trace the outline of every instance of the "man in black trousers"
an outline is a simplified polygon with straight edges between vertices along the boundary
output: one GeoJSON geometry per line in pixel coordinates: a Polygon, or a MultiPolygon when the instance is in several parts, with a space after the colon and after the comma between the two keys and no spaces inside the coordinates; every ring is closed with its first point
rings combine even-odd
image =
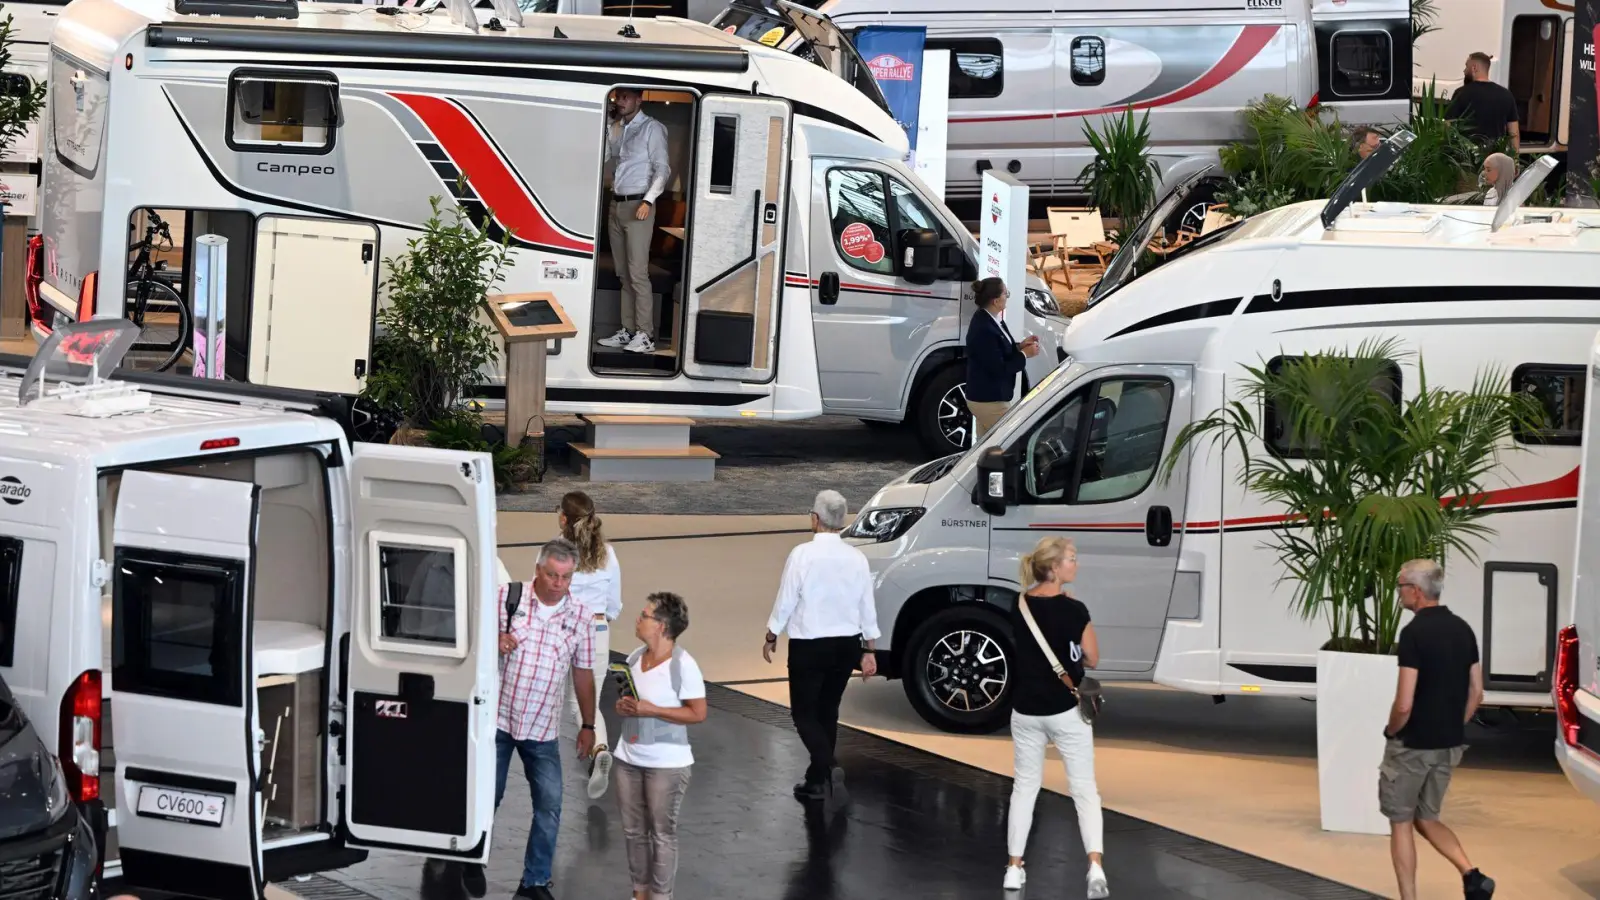
{"type": "Polygon", "coordinates": [[[764,659],[770,664],[779,634],[788,633],[788,678],[792,719],[811,759],[803,781],[794,787],[795,796],[802,801],[844,799],[843,773],[834,756],[839,706],[846,686],[858,663],[864,680],[877,672],[874,645],[879,636],[871,572],[864,554],[841,539],[847,512],[845,499],[833,490],[818,493],[811,516],[813,540],[793,549],[787,560],[762,650],[764,659]]]}

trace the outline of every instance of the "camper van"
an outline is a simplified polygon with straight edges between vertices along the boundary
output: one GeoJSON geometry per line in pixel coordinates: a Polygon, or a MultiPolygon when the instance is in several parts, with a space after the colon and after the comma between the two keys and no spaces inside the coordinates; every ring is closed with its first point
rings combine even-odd
{"type": "Polygon", "coordinates": [[[155,374],[106,379],[138,332],[127,320],[95,319],[58,328],[34,358],[0,358],[0,673],[61,763],[73,798],[99,831],[104,877],[152,891],[223,900],[260,897],[265,883],[354,864],[374,848],[481,863],[491,843],[497,681],[495,511],[491,460],[484,454],[348,442],[340,425],[320,413],[318,399],[302,393],[155,374]]]}
{"type": "MultiPolygon", "coordinates": [[[[1598,392],[1584,397],[1581,446],[1582,462],[1578,483],[1576,546],[1570,587],[1563,590],[1563,608],[1554,664],[1553,700],[1557,721],[1555,756],[1572,785],[1596,803],[1600,803],[1600,673],[1597,669],[1597,639],[1600,635],[1600,477],[1600,430],[1595,429],[1600,413],[1596,406],[1598,392]]],[[[1587,383],[1600,383],[1600,336],[1595,336],[1586,373],[1587,383]]]]}
{"type": "MultiPolygon", "coordinates": [[[[358,394],[370,365],[385,259],[400,255],[430,216],[430,197],[451,198],[514,252],[502,293],[548,292],[580,332],[549,347],[546,376],[550,412],[796,419],[827,413],[915,425],[932,451],[950,453],[968,441],[961,358],[977,241],[903,162],[908,144],[869,78],[865,95],[811,62],[685,20],[527,15],[520,26],[498,9],[476,9],[476,30],[447,13],[304,3],[293,17],[191,16],[115,0],[77,0],[65,9],[52,48],[36,334],[63,320],[123,316],[132,247],[149,235],[146,210],[183,225],[176,286],[192,295],[197,235],[226,237],[226,368],[230,378],[259,385],[358,394]],[[657,203],[647,273],[656,331],[651,349],[615,346],[624,297],[609,243],[611,202],[602,177],[612,100],[627,86],[644,91],[643,111],[666,126],[671,176],[657,203]]],[[[1052,344],[1066,326],[1042,280],[1025,287],[1026,331],[1052,344]]],[[[827,20],[795,14],[794,22],[823,39],[827,20]]],[[[498,365],[482,391],[491,401],[504,394],[498,365]]],[[[822,60],[832,71],[846,71],[848,51],[822,60]]],[[[1053,363],[1037,356],[1028,376],[1039,381],[1053,363]]]]}
{"type": "MultiPolygon", "coordinates": [[[[1167,188],[1214,161],[1221,146],[1244,137],[1239,111],[1269,92],[1309,106],[1319,102],[1336,108],[1344,122],[1388,125],[1408,119],[1411,90],[1409,3],[1402,0],[1023,0],[993,8],[968,0],[826,0],[811,4],[848,36],[868,26],[925,26],[926,49],[950,51],[947,199],[972,199],[981,188],[982,173],[991,168],[1011,172],[1040,196],[1082,196],[1095,154],[1085,135],[1085,126],[1104,127],[1105,117],[1131,106],[1137,114],[1149,113],[1152,153],[1167,188]]],[[[808,38],[785,27],[778,1],[736,0],[712,25],[800,52],[809,52],[808,38]]],[[[1198,203],[1193,228],[1198,231],[1205,203],[1198,203]]]]}
{"type": "Polygon", "coordinates": [[[1491,80],[1509,88],[1517,101],[1521,153],[1565,153],[1570,119],[1572,55],[1575,49],[1573,4],[1551,0],[1451,0],[1440,4],[1435,29],[1417,40],[1414,52],[1417,88],[1433,83],[1443,97],[1462,85],[1464,62],[1470,53],[1483,52],[1492,56],[1491,80]]]}
{"type": "MultiPolygon", "coordinates": [[[[1289,526],[1285,514],[1238,486],[1239,451],[1200,443],[1182,458],[1168,481],[1156,474],[1181,429],[1233,399],[1246,366],[1290,366],[1298,355],[1354,348],[1369,338],[1396,338],[1412,357],[1398,360],[1387,388],[1395,399],[1418,392],[1420,357],[1430,385],[1466,388],[1490,366],[1544,405],[1548,424],[1506,447],[1483,503],[1496,534],[1479,546],[1477,560],[1447,559],[1447,603],[1475,629],[1482,643],[1487,705],[1549,708],[1557,594],[1570,582],[1586,363],[1600,311],[1600,214],[1517,208],[1555,163],[1547,158],[1524,174],[1499,208],[1353,204],[1395,155],[1392,139],[1355,171],[1332,200],[1284,206],[1209,234],[1151,267],[1137,258],[1156,221],[1179,201],[1171,197],[1130,237],[1088,310],[1074,318],[1059,351],[1063,363],[969,452],[915,469],[885,487],[865,505],[847,534],[871,560],[888,659],[921,716],[949,730],[990,730],[1005,722],[1012,641],[1004,615],[1020,589],[1019,560],[1044,535],[1072,537],[1080,560],[1074,593],[1091,608],[1100,642],[1099,678],[1148,681],[1210,695],[1315,696],[1317,652],[1327,637],[1325,622],[1299,619],[1265,531],[1289,526]]],[[[1273,454],[1306,453],[1273,437],[1273,454]]]]}

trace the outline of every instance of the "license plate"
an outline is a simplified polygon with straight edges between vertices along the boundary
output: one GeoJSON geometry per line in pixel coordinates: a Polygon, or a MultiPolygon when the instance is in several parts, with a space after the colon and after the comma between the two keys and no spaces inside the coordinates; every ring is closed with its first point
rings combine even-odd
{"type": "Polygon", "coordinates": [[[221,827],[227,798],[217,795],[182,791],[156,786],[145,785],[140,788],[136,812],[141,816],[217,827],[221,827]]]}

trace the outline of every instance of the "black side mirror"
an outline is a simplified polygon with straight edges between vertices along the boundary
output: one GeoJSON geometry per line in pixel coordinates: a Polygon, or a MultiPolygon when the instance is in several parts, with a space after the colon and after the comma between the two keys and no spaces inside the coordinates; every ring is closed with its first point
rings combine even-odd
{"type": "Polygon", "coordinates": [[[944,239],[939,242],[938,253],[938,268],[937,275],[940,280],[958,280],[969,283],[977,279],[977,270],[960,243],[953,239],[944,239]]]}
{"type": "Polygon", "coordinates": [[[931,284],[938,280],[939,270],[939,239],[936,231],[928,230],[907,229],[899,233],[897,244],[899,252],[896,262],[896,270],[899,277],[912,284],[931,284]]]}
{"type": "Polygon", "coordinates": [[[978,481],[974,488],[974,503],[992,515],[1003,515],[1008,506],[1016,505],[1016,491],[1015,468],[1000,446],[984,449],[977,463],[978,481]]]}

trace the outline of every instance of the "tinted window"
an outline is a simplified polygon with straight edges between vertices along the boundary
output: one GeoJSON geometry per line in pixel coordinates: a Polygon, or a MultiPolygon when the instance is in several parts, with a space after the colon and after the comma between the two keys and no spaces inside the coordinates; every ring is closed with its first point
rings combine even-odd
{"type": "Polygon", "coordinates": [[[380,616],[382,637],[391,640],[410,641],[455,647],[458,635],[455,553],[451,550],[431,547],[416,547],[379,544],[379,558],[381,573],[380,616]]]}
{"type": "Polygon", "coordinates": [[[1033,502],[1060,503],[1099,503],[1126,499],[1142,493],[1154,476],[1164,447],[1173,388],[1169,380],[1152,378],[1111,378],[1077,391],[1027,439],[1022,490],[1033,502]]]}
{"type": "MultiPolygon", "coordinates": [[[[1314,458],[1317,454],[1318,446],[1314,441],[1309,445],[1303,445],[1289,434],[1290,416],[1276,401],[1269,401],[1264,412],[1264,426],[1267,436],[1266,443],[1270,451],[1279,456],[1293,458],[1314,458]]],[[[1401,402],[1402,392],[1401,372],[1396,364],[1390,362],[1384,374],[1372,382],[1373,389],[1388,397],[1396,406],[1401,402]]],[[[1296,364],[1301,357],[1276,357],[1269,361],[1267,367],[1268,371],[1275,374],[1283,370],[1284,366],[1296,364]]]]}
{"type": "Polygon", "coordinates": [[[271,74],[240,72],[230,78],[229,100],[231,108],[228,139],[232,146],[258,152],[325,152],[332,149],[337,122],[337,85],[332,76],[271,74]]]}
{"type": "Polygon", "coordinates": [[[116,690],[234,706],[241,704],[244,566],[238,561],[117,547],[113,585],[113,686],[116,690]]]}
{"type": "Polygon", "coordinates": [[[101,152],[108,93],[108,78],[104,75],[59,54],[53,58],[50,78],[49,99],[53,143],[57,156],[82,176],[92,178],[97,170],[101,152]]]}
{"type": "Polygon", "coordinates": [[[1520,431],[1515,435],[1518,441],[1526,443],[1577,445],[1581,443],[1586,386],[1586,370],[1580,366],[1535,365],[1519,366],[1512,375],[1512,389],[1534,397],[1543,413],[1544,427],[1532,432],[1520,431]]]}
{"type": "Polygon", "coordinates": [[[1103,39],[1093,36],[1073,37],[1070,47],[1071,65],[1071,76],[1074,84],[1081,86],[1098,86],[1104,82],[1106,75],[1105,68],[1106,64],[1105,45],[1103,39]]]}
{"type": "Polygon", "coordinates": [[[893,196],[897,230],[911,229],[930,230],[938,232],[941,237],[947,237],[947,231],[938,217],[924,205],[919,196],[908,186],[897,180],[891,180],[891,192],[893,196]]]}
{"type": "Polygon", "coordinates": [[[1003,49],[1000,41],[993,39],[958,39],[954,40],[927,40],[924,50],[947,50],[951,52],[949,72],[949,95],[951,99],[995,98],[1001,95],[1003,88],[1003,49]]]}
{"type": "Polygon", "coordinates": [[[710,172],[710,189],[712,193],[732,193],[735,167],[738,119],[732,116],[714,116],[713,123],[710,172]]]}
{"type": "Polygon", "coordinates": [[[1378,31],[1341,31],[1332,36],[1330,58],[1331,88],[1334,94],[1341,97],[1381,96],[1389,92],[1393,77],[1393,50],[1389,33],[1378,31]]]}
{"type": "Polygon", "coordinates": [[[0,668],[14,665],[15,638],[23,547],[22,541],[16,538],[0,536],[0,668]]]}
{"type": "Polygon", "coordinates": [[[891,243],[883,175],[868,170],[835,169],[828,172],[827,181],[831,227],[835,247],[841,259],[854,268],[882,274],[892,274],[894,264],[887,251],[891,243]]]}

